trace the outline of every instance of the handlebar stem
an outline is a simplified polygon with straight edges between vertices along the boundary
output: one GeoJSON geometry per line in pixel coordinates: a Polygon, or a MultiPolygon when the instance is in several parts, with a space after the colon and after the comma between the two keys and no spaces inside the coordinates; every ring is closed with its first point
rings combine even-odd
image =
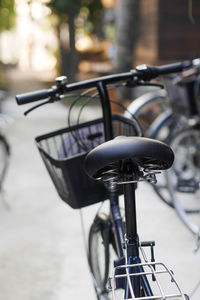
{"type": "Polygon", "coordinates": [[[112,139],[113,137],[112,121],[111,112],[110,101],[107,89],[105,85],[102,81],[101,81],[97,83],[97,86],[100,97],[103,113],[103,122],[104,126],[105,140],[107,141],[112,139]]]}

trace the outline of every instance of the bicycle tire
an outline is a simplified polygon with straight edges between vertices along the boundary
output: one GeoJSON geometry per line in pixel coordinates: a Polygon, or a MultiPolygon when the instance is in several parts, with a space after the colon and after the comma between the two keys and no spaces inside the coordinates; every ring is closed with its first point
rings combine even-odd
{"type": "MultiPolygon", "coordinates": [[[[166,143],[169,136],[171,132],[171,128],[173,124],[174,116],[171,111],[168,107],[167,102],[167,95],[165,90],[157,90],[152,92],[147,93],[137,98],[127,107],[127,111],[125,113],[125,117],[130,117],[130,114],[134,115],[134,116],[139,122],[142,128],[144,136],[155,139],[161,140],[166,143]],[[152,113],[152,105],[155,104],[159,110],[156,115],[152,113]],[[149,115],[151,120],[145,120],[144,116],[146,113],[147,117],[149,115]],[[163,132],[165,129],[165,134],[163,138],[163,132]],[[164,102],[164,108],[162,107],[164,102]]],[[[157,185],[153,184],[152,186],[154,190],[159,197],[164,203],[173,208],[173,203],[167,189],[167,184],[165,176],[162,172],[162,174],[158,176],[157,185]]]]}
{"type": "MultiPolygon", "coordinates": [[[[178,116],[174,115],[171,111],[167,111],[157,117],[149,129],[148,133],[148,137],[151,138],[159,140],[167,144],[170,144],[171,139],[182,126],[178,116]]],[[[160,173],[162,174],[157,175],[157,183],[152,185],[152,186],[154,190],[162,201],[166,204],[172,208],[174,208],[173,202],[169,193],[168,188],[166,174],[165,172],[160,173]]]]}
{"type": "Polygon", "coordinates": [[[148,129],[160,113],[165,110],[168,105],[167,97],[166,92],[165,90],[159,90],[161,89],[154,91],[146,93],[139,97],[134,100],[128,105],[127,109],[124,114],[126,117],[131,118],[131,114],[132,115],[136,118],[140,125],[143,131],[144,136],[147,136],[148,129]]]}
{"type": "Polygon", "coordinates": [[[2,189],[3,183],[5,179],[6,174],[8,169],[10,153],[10,147],[8,142],[4,136],[2,135],[0,135],[0,160],[1,162],[0,167],[0,192],[2,189]]]}
{"type": "MultiPolygon", "coordinates": [[[[159,119],[154,121],[155,124],[152,124],[151,128],[150,128],[148,137],[150,138],[157,139],[171,146],[171,144],[173,140],[176,136],[179,133],[188,129],[187,123],[187,119],[181,117],[169,112],[167,112],[157,118],[159,119]]],[[[154,190],[162,201],[166,204],[172,208],[174,208],[174,203],[173,198],[170,193],[167,181],[168,181],[167,176],[165,171],[158,175],[157,176],[157,183],[153,185],[152,186],[154,190]]],[[[185,212],[188,213],[195,213],[195,210],[189,208],[185,208],[185,212]]]]}
{"type": "Polygon", "coordinates": [[[167,183],[169,192],[178,216],[181,220],[191,232],[199,237],[200,227],[200,222],[199,218],[200,210],[200,141],[200,131],[198,127],[187,128],[180,131],[170,140],[170,145],[173,150],[175,154],[175,160],[172,168],[167,171],[166,174],[167,183]]]}
{"type": "Polygon", "coordinates": [[[110,252],[113,250],[115,252],[112,233],[111,224],[110,220],[108,216],[101,217],[97,215],[94,220],[90,228],[89,234],[88,247],[89,251],[88,252],[89,257],[88,258],[89,263],[93,278],[96,295],[98,300],[110,300],[109,293],[107,286],[108,279],[110,270],[111,258],[110,252]],[[112,246],[112,250],[111,249],[112,246]]]}

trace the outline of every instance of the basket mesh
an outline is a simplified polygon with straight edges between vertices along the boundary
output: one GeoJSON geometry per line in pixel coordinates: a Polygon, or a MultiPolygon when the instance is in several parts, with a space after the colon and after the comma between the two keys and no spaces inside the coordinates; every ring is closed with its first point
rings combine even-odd
{"type": "MultiPolygon", "coordinates": [[[[107,199],[107,194],[104,186],[99,183],[97,183],[86,175],[83,168],[84,159],[87,152],[105,141],[103,123],[102,119],[98,119],[68,128],[62,129],[36,138],[37,145],[46,167],[61,198],[73,208],[79,208],[93,204],[107,199]]],[[[114,137],[121,135],[132,136],[137,135],[137,130],[133,121],[124,117],[115,115],[112,120],[114,137]]]]}

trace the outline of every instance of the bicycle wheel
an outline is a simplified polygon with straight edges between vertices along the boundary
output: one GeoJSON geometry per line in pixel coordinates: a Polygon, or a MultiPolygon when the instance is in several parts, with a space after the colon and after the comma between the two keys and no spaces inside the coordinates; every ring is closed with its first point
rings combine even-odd
{"type": "Polygon", "coordinates": [[[170,195],[178,215],[182,221],[193,234],[199,235],[200,223],[200,130],[197,128],[188,128],[181,131],[174,136],[171,141],[170,145],[174,152],[175,156],[175,160],[173,165],[171,169],[166,172],[167,183],[170,195]]]}
{"type": "MultiPolygon", "coordinates": [[[[125,115],[126,117],[130,117],[130,112],[138,120],[142,128],[144,136],[151,138],[160,140],[167,143],[175,128],[177,128],[177,117],[173,115],[169,107],[166,91],[164,90],[157,90],[152,92],[147,93],[134,100],[127,108],[125,115]]],[[[163,172],[157,176],[157,184],[151,185],[161,200],[165,203],[171,207],[174,207],[167,187],[167,183],[165,174],[163,172]]]]}
{"type": "Polygon", "coordinates": [[[165,111],[168,106],[168,101],[166,95],[166,91],[164,90],[155,90],[157,91],[148,92],[137,98],[127,107],[127,109],[124,114],[126,117],[130,118],[132,114],[139,122],[143,131],[143,133],[146,137],[149,128],[153,122],[157,117],[159,115],[164,111],[165,111]]]}
{"type": "MultiPolygon", "coordinates": [[[[148,133],[148,137],[151,138],[159,140],[166,143],[170,145],[171,140],[178,130],[182,130],[181,129],[184,125],[179,117],[175,115],[170,111],[166,111],[157,118],[153,123],[149,129],[148,133]]],[[[166,174],[165,172],[160,173],[162,174],[157,175],[157,183],[152,185],[152,186],[154,190],[162,201],[169,206],[173,208],[174,206],[168,188],[166,174]]]]}
{"type": "Polygon", "coordinates": [[[107,284],[110,270],[112,272],[112,266],[111,265],[114,259],[115,254],[114,243],[114,238],[112,232],[110,219],[107,216],[103,218],[99,216],[96,216],[92,225],[91,226],[89,234],[89,263],[93,277],[95,290],[96,291],[97,299],[102,300],[110,300],[111,296],[107,288],[107,284]]]}
{"type": "Polygon", "coordinates": [[[4,136],[2,135],[0,135],[0,168],[0,192],[2,189],[2,185],[5,178],[6,173],[8,168],[10,152],[10,148],[8,143],[4,136]]]}

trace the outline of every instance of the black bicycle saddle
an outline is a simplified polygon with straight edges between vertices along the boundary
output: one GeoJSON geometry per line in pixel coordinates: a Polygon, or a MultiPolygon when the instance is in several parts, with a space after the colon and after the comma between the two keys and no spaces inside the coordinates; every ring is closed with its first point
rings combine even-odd
{"type": "Polygon", "coordinates": [[[101,171],[113,164],[124,160],[131,159],[135,165],[145,168],[151,167],[151,170],[164,170],[170,168],[174,160],[174,154],[171,148],[162,142],[155,140],[143,137],[131,137],[119,136],[114,139],[104,143],[98,146],[92,150],[88,153],[85,159],[85,170],[87,174],[91,177],[98,177],[101,173],[101,171]]]}

